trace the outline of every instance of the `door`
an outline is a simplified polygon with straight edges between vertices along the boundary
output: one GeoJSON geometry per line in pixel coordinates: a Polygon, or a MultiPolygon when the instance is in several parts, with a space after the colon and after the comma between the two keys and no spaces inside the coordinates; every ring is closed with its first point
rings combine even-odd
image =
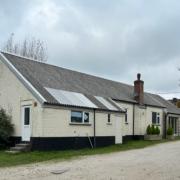
{"type": "Polygon", "coordinates": [[[173,133],[176,134],[177,134],[177,118],[175,117],[169,117],[169,127],[173,128],[173,133]]]}
{"type": "Polygon", "coordinates": [[[31,120],[31,106],[23,106],[22,109],[22,141],[30,141],[31,131],[31,126],[30,128],[31,120]]]}
{"type": "Polygon", "coordinates": [[[120,116],[116,116],[116,124],[114,125],[116,125],[115,129],[116,129],[115,133],[116,131],[115,140],[115,144],[122,144],[122,125],[121,127],[122,121],[122,117],[120,116]]]}
{"type": "Polygon", "coordinates": [[[178,133],[177,132],[177,119],[175,117],[173,120],[173,126],[174,134],[178,133]]]}

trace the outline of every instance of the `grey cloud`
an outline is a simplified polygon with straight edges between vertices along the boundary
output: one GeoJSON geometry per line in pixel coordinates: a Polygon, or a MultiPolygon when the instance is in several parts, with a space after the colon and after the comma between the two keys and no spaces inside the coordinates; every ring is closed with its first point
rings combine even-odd
{"type": "Polygon", "coordinates": [[[22,0],[20,1],[11,1],[7,1],[0,6],[0,16],[4,18],[0,26],[2,34],[0,36],[0,42],[2,43],[12,31],[16,34],[17,40],[28,36],[35,36],[41,38],[47,43],[49,56],[49,62],[61,66],[74,69],[81,71],[132,84],[137,72],[141,72],[145,81],[146,89],[154,92],[171,91],[178,91],[178,77],[180,73],[176,70],[179,65],[180,51],[180,43],[179,39],[180,25],[180,2],[176,0],[168,1],[169,0],[149,1],[142,0],[133,2],[129,0],[115,1],[101,0],[97,1],[87,0],[88,1],[80,0],[53,1],[47,0],[33,0],[28,3],[22,0]]]}

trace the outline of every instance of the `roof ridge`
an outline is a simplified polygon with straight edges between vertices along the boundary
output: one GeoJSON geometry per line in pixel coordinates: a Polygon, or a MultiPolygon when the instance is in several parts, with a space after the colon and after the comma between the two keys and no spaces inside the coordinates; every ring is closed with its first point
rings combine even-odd
{"type": "Polygon", "coordinates": [[[25,59],[33,61],[40,63],[49,65],[49,64],[45,62],[39,61],[33,58],[25,56],[22,56],[22,55],[11,52],[6,51],[2,50],[0,50],[0,53],[3,53],[11,55],[25,59]]]}

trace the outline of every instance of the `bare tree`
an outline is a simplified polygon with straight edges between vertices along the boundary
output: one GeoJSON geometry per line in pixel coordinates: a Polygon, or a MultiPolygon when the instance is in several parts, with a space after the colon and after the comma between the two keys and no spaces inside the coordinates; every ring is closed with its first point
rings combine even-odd
{"type": "Polygon", "coordinates": [[[42,62],[46,62],[47,60],[47,49],[44,43],[44,42],[39,39],[33,38],[35,37],[30,38],[26,38],[20,43],[18,43],[14,42],[14,33],[12,33],[9,38],[4,45],[4,47],[2,49],[5,51],[26,57],[31,58],[38,61],[42,62]]]}

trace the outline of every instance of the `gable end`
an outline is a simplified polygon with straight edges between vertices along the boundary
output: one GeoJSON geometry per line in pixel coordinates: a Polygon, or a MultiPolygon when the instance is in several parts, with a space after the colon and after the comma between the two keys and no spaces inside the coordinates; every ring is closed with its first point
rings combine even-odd
{"type": "Polygon", "coordinates": [[[11,73],[12,71],[14,75],[15,73],[15,75],[26,88],[36,97],[38,101],[42,104],[45,102],[46,102],[46,100],[34,87],[20,72],[11,64],[13,63],[10,63],[8,59],[0,52],[0,59],[11,71],[11,73]]]}

